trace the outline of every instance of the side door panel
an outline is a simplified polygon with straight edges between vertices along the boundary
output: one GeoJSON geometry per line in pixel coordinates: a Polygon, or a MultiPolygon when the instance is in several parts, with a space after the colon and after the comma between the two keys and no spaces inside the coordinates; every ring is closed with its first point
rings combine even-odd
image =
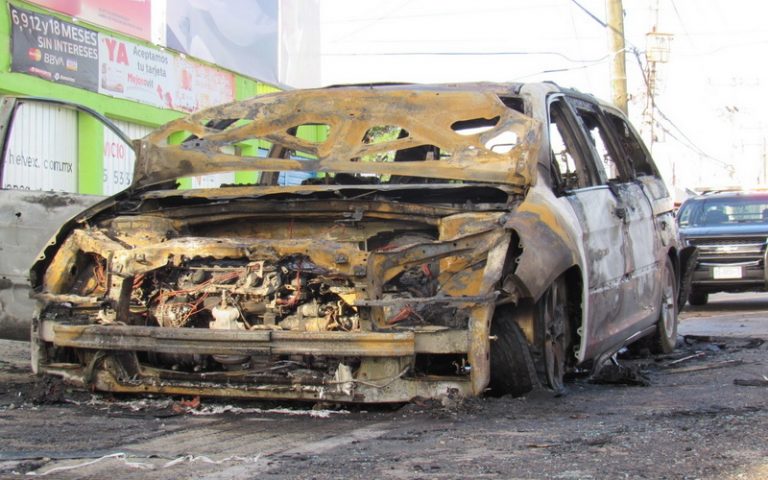
{"type": "Polygon", "coordinates": [[[661,264],[659,254],[662,250],[656,231],[655,220],[651,206],[641,186],[634,182],[622,183],[618,188],[619,193],[626,206],[626,226],[627,230],[625,239],[629,271],[628,293],[630,293],[631,313],[624,321],[630,329],[653,324],[656,319],[660,292],[659,269],[661,264]]]}
{"type": "Polygon", "coordinates": [[[618,204],[619,215],[623,222],[624,233],[625,277],[620,287],[623,291],[621,315],[616,316],[606,328],[612,338],[609,343],[622,342],[655,322],[660,304],[660,266],[664,266],[652,205],[645,193],[642,184],[636,180],[636,172],[616,138],[613,124],[603,113],[598,104],[579,98],[569,98],[590,143],[597,166],[603,173],[618,204]]]}
{"type": "Polygon", "coordinates": [[[592,148],[572,109],[568,105],[565,97],[556,96],[550,100],[550,134],[555,182],[562,186],[560,201],[567,203],[578,219],[582,229],[586,275],[588,280],[585,313],[582,326],[580,352],[580,357],[591,357],[611,343],[612,339],[621,333],[616,320],[627,316],[626,285],[629,271],[628,254],[624,248],[627,231],[621,203],[598,170],[592,148]]]}
{"type": "Polygon", "coordinates": [[[623,220],[615,213],[620,206],[608,186],[578,190],[567,195],[566,199],[572,207],[584,230],[583,238],[587,268],[590,321],[586,323],[582,336],[588,340],[584,346],[586,355],[602,350],[612,337],[620,333],[618,320],[626,316],[626,291],[627,267],[626,260],[629,256],[624,248],[626,234],[623,220]]]}
{"type": "Polygon", "coordinates": [[[30,297],[29,269],[46,244],[65,221],[104,198],[99,196],[19,190],[0,190],[0,338],[23,340],[29,339],[30,325],[35,303],[30,297]]]}

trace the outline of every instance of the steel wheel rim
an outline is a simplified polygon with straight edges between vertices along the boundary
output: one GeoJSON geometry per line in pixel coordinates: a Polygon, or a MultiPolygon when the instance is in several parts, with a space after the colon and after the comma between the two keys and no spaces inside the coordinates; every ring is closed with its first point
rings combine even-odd
{"type": "Polygon", "coordinates": [[[669,268],[665,268],[665,282],[662,290],[661,309],[662,321],[665,331],[665,335],[669,338],[674,334],[675,316],[676,309],[675,300],[675,292],[673,272],[669,268]]]}
{"type": "Polygon", "coordinates": [[[564,390],[563,378],[565,371],[565,361],[566,339],[565,324],[567,320],[564,290],[559,284],[559,282],[555,282],[550,288],[545,306],[545,318],[546,324],[545,329],[544,352],[547,380],[552,388],[558,392],[564,390]]]}

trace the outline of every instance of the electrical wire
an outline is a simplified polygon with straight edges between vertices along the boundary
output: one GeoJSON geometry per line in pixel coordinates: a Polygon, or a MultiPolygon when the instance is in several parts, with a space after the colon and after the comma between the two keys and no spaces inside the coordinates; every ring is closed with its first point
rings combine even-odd
{"type": "Polygon", "coordinates": [[[415,52],[388,52],[366,53],[353,52],[345,53],[325,53],[321,56],[346,56],[350,57],[359,56],[504,56],[541,55],[557,56],[573,63],[590,63],[601,62],[612,57],[609,54],[602,57],[594,59],[574,59],[560,52],[546,51],[498,51],[494,52],[482,51],[450,52],[442,51],[417,51],[415,52]]]}
{"type": "Polygon", "coordinates": [[[534,6],[530,5],[526,6],[515,6],[511,8],[469,9],[439,12],[431,11],[426,13],[401,15],[386,15],[383,17],[369,17],[345,18],[323,22],[325,24],[332,24],[355,23],[364,21],[368,22],[391,21],[407,19],[427,18],[432,19],[434,18],[459,16],[464,17],[471,15],[484,15],[490,13],[509,13],[513,11],[516,13],[522,10],[532,10],[546,8],[551,8],[554,4],[548,4],[542,5],[538,4],[534,6]]]}
{"type": "Polygon", "coordinates": [[[611,60],[614,56],[622,51],[627,51],[627,48],[622,49],[607,55],[600,60],[590,64],[578,66],[543,70],[536,72],[519,76],[512,79],[511,81],[521,81],[528,78],[540,75],[566,72],[586,69],[606,63],[611,60]]]}
{"type": "Polygon", "coordinates": [[[616,29],[610,26],[605,22],[600,19],[588,9],[582,5],[576,0],[570,0],[574,4],[590,17],[603,27],[606,28],[610,28],[617,33],[621,33],[616,29]]]}
{"type": "Polygon", "coordinates": [[[627,42],[624,32],[620,31],[616,28],[608,24],[600,19],[593,13],[588,9],[582,5],[576,0],[570,0],[574,4],[590,17],[603,27],[611,30],[616,33],[620,34],[625,40],[627,42]]]}
{"type": "Polygon", "coordinates": [[[333,40],[333,42],[338,42],[356,34],[385,19],[389,17],[394,12],[406,6],[412,0],[405,0],[397,5],[385,14],[375,18],[359,27],[333,40]]]}
{"type": "Polygon", "coordinates": [[[666,126],[659,122],[657,122],[664,132],[683,146],[700,156],[713,161],[721,165],[732,175],[734,167],[730,164],[709,154],[701,148],[668,116],[659,108],[654,94],[649,82],[647,70],[643,65],[640,53],[637,49],[631,49],[630,51],[636,58],[646,89],[648,101],[642,114],[646,114],[649,108],[654,112],[658,113],[661,118],[673,129],[681,136],[676,135],[666,126]]]}
{"type": "Polygon", "coordinates": [[[677,7],[675,0],[671,0],[671,4],[675,13],[677,17],[684,34],[688,39],[691,43],[693,46],[693,42],[692,38],[687,29],[680,13],[677,7]]]}

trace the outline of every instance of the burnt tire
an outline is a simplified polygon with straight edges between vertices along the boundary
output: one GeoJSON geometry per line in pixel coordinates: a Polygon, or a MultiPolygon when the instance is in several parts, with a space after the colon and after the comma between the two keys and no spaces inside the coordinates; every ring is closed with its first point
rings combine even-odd
{"type": "Polygon", "coordinates": [[[541,358],[537,365],[540,380],[547,385],[557,394],[562,394],[565,390],[564,379],[568,362],[568,355],[570,351],[570,323],[568,309],[568,297],[565,277],[560,277],[551,285],[537,303],[535,312],[538,329],[542,332],[541,347],[541,358]]]}
{"type": "Polygon", "coordinates": [[[702,306],[708,304],[708,293],[699,291],[692,290],[689,295],[688,298],[689,303],[693,306],[702,306]]]}
{"type": "Polygon", "coordinates": [[[661,275],[662,287],[659,315],[656,326],[656,330],[651,339],[649,347],[653,353],[671,353],[675,349],[677,337],[678,318],[677,305],[677,281],[672,261],[668,256],[665,263],[665,268],[661,275]]]}
{"type": "Polygon", "coordinates": [[[522,331],[508,311],[502,310],[495,315],[491,328],[491,335],[496,339],[491,341],[490,358],[490,393],[497,396],[508,394],[519,396],[531,391],[535,385],[534,380],[535,374],[528,344],[522,331]]]}

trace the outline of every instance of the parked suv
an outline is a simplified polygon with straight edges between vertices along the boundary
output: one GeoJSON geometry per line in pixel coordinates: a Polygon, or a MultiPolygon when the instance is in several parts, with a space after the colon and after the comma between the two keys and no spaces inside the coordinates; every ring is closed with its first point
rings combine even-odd
{"type": "Polygon", "coordinates": [[[688,252],[680,247],[668,192],[646,148],[620,111],[585,94],[546,84],[500,84],[352,86],[275,93],[210,109],[170,123],[139,141],[132,186],[67,222],[32,267],[32,283],[41,306],[32,328],[33,368],[38,372],[61,376],[74,383],[105,391],[347,402],[402,402],[418,396],[479,395],[487,391],[524,393],[540,382],[558,391],[568,370],[599,365],[623,346],[645,338],[657,352],[675,348],[679,300],[688,252]],[[236,171],[229,183],[216,188],[179,189],[182,178],[236,171]]]}
{"type": "Polygon", "coordinates": [[[768,191],[729,191],[709,193],[686,200],[679,210],[678,221],[681,237],[686,245],[698,247],[698,260],[693,274],[689,301],[691,305],[706,305],[709,293],[722,292],[766,291],[766,240],[768,236],[768,191]]]}

